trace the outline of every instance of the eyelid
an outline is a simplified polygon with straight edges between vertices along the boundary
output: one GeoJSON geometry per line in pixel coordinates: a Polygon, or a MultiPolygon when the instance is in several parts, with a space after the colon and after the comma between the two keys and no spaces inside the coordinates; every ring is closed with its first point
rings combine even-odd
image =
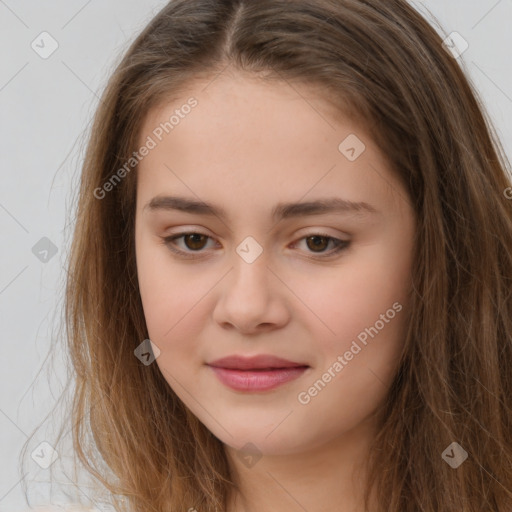
{"type": "MultiPolygon", "coordinates": [[[[347,249],[351,244],[351,240],[347,240],[330,235],[319,228],[317,231],[310,231],[296,239],[296,241],[292,242],[292,246],[295,246],[302,241],[313,236],[323,237],[334,243],[335,248],[325,252],[316,253],[310,252],[311,256],[306,256],[306,258],[318,261],[324,259],[326,260],[337,255],[347,249]]],[[[187,251],[174,247],[174,240],[181,238],[187,235],[195,234],[204,236],[211,240],[215,240],[215,238],[197,229],[192,229],[187,231],[183,230],[166,236],[161,236],[161,243],[167,247],[172,252],[185,259],[193,260],[208,257],[204,254],[206,251],[202,249],[197,251],[187,251]]]]}

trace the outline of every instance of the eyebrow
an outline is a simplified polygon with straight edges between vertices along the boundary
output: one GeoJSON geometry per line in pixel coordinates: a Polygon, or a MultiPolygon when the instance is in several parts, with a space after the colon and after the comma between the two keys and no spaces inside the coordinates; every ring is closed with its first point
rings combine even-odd
{"type": "MultiPolygon", "coordinates": [[[[304,202],[300,202],[278,203],[273,209],[271,215],[273,220],[279,220],[295,217],[319,215],[331,213],[339,213],[337,214],[349,213],[376,214],[380,212],[371,205],[365,202],[355,202],[336,197],[332,197],[319,200],[304,202]]],[[[204,202],[176,196],[156,196],[147,203],[143,209],[151,212],[176,210],[188,213],[201,215],[216,216],[222,219],[227,219],[227,212],[221,207],[204,202]]]]}

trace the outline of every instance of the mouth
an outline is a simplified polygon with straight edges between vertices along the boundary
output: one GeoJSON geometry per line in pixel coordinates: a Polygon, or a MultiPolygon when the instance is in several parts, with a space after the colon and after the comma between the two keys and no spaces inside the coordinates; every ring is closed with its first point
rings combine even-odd
{"type": "Polygon", "coordinates": [[[261,370],[267,370],[265,371],[280,369],[304,367],[308,367],[309,365],[303,362],[296,362],[275,356],[264,354],[249,357],[245,356],[233,355],[219,359],[207,364],[210,366],[220,368],[239,370],[250,370],[254,371],[261,370]]]}
{"type": "Polygon", "coordinates": [[[260,355],[255,357],[232,356],[220,359],[207,364],[212,370],[221,383],[234,390],[248,392],[266,391],[274,389],[301,376],[311,367],[304,363],[295,362],[269,355],[260,355]]]}

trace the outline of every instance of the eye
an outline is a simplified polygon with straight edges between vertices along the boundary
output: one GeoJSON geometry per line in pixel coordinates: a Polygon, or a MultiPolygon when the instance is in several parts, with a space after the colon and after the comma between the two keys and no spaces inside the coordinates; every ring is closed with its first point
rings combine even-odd
{"type": "Polygon", "coordinates": [[[185,232],[183,233],[177,234],[165,237],[162,237],[162,242],[173,252],[186,258],[195,258],[196,256],[189,254],[187,250],[176,248],[176,244],[175,240],[183,239],[185,245],[185,249],[188,249],[193,252],[198,252],[204,248],[206,240],[211,237],[204,234],[196,232],[185,232]]]}
{"type": "MultiPolygon", "coordinates": [[[[212,237],[199,232],[184,232],[164,237],[160,237],[164,245],[174,253],[182,257],[190,259],[196,259],[200,257],[192,253],[201,253],[206,244],[207,240],[212,237]],[[176,241],[182,238],[185,245],[185,250],[177,247],[176,241]]],[[[319,233],[315,233],[301,238],[299,242],[305,240],[307,248],[311,249],[313,253],[321,255],[320,258],[324,258],[332,256],[348,248],[351,242],[332,237],[328,235],[319,233]],[[330,244],[334,245],[332,249],[328,251],[325,250],[330,244]]],[[[297,242],[293,245],[299,244],[297,242]]]]}
{"type": "Polygon", "coordinates": [[[312,249],[313,252],[317,254],[322,254],[326,253],[328,255],[323,257],[331,256],[340,252],[345,249],[349,246],[350,242],[338,239],[325,234],[321,234],[317,233],[319,234],[314,234],[303,237],[300,241],[304,240],[308,249],[312,249]],[[330,251],[325,251],[331,242],[334,247],[330,251]]]}

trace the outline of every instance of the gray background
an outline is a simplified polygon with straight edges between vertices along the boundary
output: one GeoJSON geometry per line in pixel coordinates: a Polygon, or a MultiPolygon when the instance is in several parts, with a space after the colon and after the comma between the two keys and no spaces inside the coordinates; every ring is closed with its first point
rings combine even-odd
{"type": "MultiPolygon", "coordinates": [[[[54,0],[43,2],[24,0],[0,0],[0,39],[2,62],[0,69],[1,149],[0,225],[2,238],[2,250],[0,254],[0,315],[2,330],[2,369],[0,373],[0,511],[21,511],[27,508],[21,485],[21,479],[42,483],[31,487],[31,505],[50,501],[45,484],[50,471],[37,466],[29,457],[28,472],[22,476],[18,466],[19,450],[29,435],[46,417],[62,391],[66,376],[66,367],[60,346],[56,342],[56,330],[61,323],[62,308],[63,270],[72,227],[70,213],[77,186],[85,136],[100,94],[113,67],[133,38],[167,1],[54,0]],[[59,43],[57,50],[44,60],[30,45],[45,30],[59,43]],[[44,256],[40,240],[44,237],[50,240],[58,252],[44,256]],[[50,346],[56,346],[53,358],[45,362],[50,346]]],[[[512,46],[512,0],[431,0],[412,4],[429,17],[426,7],[439,19],[446,34],[457,30],[470,45],[459,59],[477,90],[496,128],[509,159],[512,154],[512,69],[509,51],[512,46]]],[[[44,430],[36,436],[28,452],[28,456],[45,438],[44,430]]]]}

